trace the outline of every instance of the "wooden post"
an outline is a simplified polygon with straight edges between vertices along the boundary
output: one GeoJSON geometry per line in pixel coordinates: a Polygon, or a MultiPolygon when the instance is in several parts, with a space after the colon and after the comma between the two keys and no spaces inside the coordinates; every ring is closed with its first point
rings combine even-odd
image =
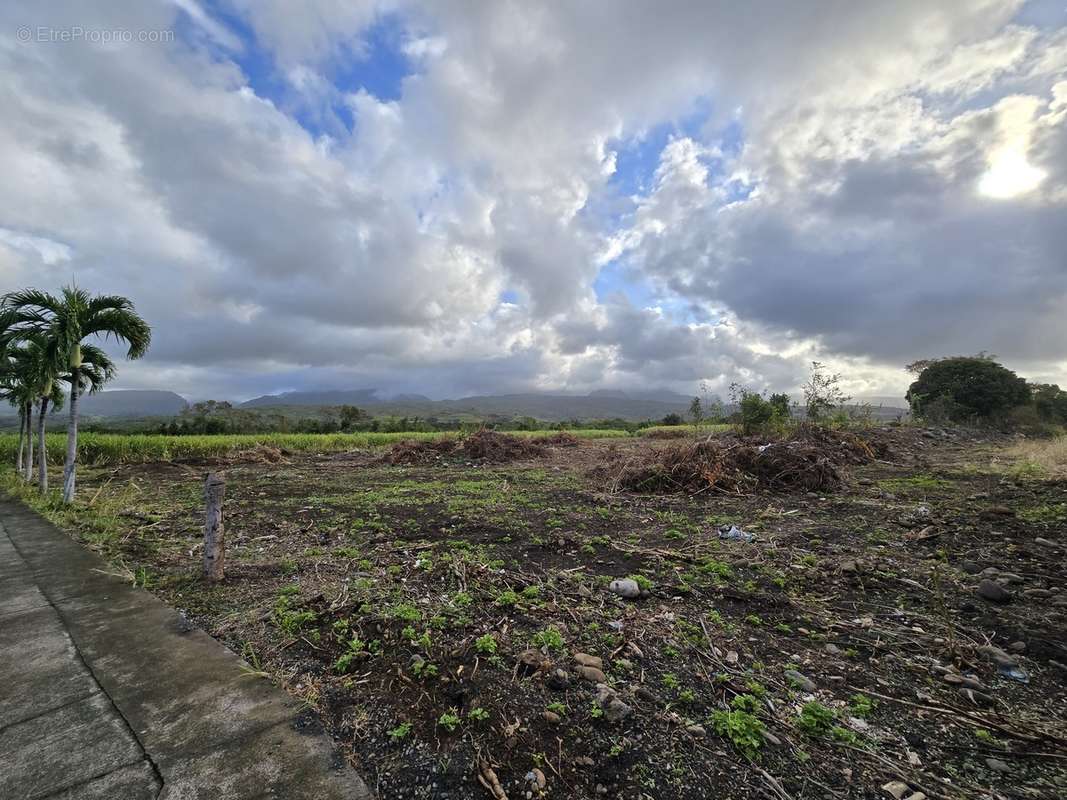
{"type": "Polygon", "coordinates": [[[223,504],[225,489],[225,483],[222,477],[214,473],[209,473],[205,483],[205,492],[206,510],[204,530],[204,578],[212,582],[222,581],[224,577],[224,560],[225,542],[223,520],[223,504]]]}

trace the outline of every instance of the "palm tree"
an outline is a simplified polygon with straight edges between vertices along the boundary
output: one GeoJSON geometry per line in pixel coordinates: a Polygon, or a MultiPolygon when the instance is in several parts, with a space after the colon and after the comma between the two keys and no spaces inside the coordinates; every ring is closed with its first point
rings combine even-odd
{"type": "Polygon", "coordinates": [[[35,329],[27,329],[20,332],[19,340],[23,345],[15,352],[22,363],[21,374],[31,397],[31,410],[34,400],[37,405],[38,483],[41,495],[47,494],[48,486],[46,434],[46,421],[50,404],[56,410],[62,406],[64,398],[55,361],[52,340],[44,333],[35,329]]]}
{"type": "MultiPolygon", "coordinates": [[[[108,295],[94,296],[76,286],[64,287],[59,296],[36,290],[28,290],[7,294],[2,305],[11,311],[20,323],[46,331],[51,357],[70,386],[70,412],[64,473],[63,500],[72,503],[75,489],[79,395],[86,387],[95,392],[115,373],[109,360],[106,368],[100,360],[91,365],[86,356],[92,346],[83,341],[91,336],[113,337],[127,346],[127,359],[141,358],[147,350],[151,339],[151,329],[145,321],[135,313],[133,303],[124,297],[108,295]]],[[[94,356],[103,352],[94,347],[94,356]]]]}

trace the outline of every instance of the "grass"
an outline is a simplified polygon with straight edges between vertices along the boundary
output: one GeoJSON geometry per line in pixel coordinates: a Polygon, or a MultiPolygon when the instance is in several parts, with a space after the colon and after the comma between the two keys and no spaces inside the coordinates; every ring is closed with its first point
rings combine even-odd
{"type": "Polygon", "coordinates": [[[1067,436],[1060,436],[1050,439],[1032,440],[1021,442],[1007,449],[1003,455],[1016,461],[1015,470],[1025,473],[1033,473],[1039,476],[1046,474],[1053,477],[1067,475],[1067,436]]]}
{"type": "MultiPolygon", "coordinates": [[[[204,435],[175,436],[160,434],[104,434],[85,432],[78,437],[80,463],[94,465],[163,462],[218,457],[259,447],[271,447],[293,451],[334,452],[367,447],[384,447],[403,440],[433,441],[457,437],[455,432],[412,432],[400,433],[368,432],[325,434],[295,433],[204,435]]],[[[48,457],[51,463],[61,462],[65,454],[66,433],[51,433],[46,435],[48,457]]],[[[0,463],[14,464],[18,446],[18,435],[10,433],[0,434],[0,463]]],[[[579,438],[608,438],[629,436],[625,431],[588,429],[568,431],[579,438]]],[[[535,437],[553,435],[555,431],[514,432],[516,436],[535,437]]]]}
{"type": "Polygon", "coordinates": [[[681,437],[688,436],[692,437],[696,436],[716,434],[733,430],[734,426],[730,424],[709,423],[696,426],[689,424],[670,426],[665,425],[653,426],[641,429],[637,432],[637,436],[650,436],[654,437],[664,435],[681,437]]]}

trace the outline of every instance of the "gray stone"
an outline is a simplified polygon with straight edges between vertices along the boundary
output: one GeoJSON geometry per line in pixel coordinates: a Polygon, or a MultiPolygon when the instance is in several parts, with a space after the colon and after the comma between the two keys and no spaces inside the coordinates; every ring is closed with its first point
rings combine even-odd
{"type": "Polygon", "coordinates": [[[1011,598],[1011,593],[1000,584],[990,579],[986,579],[980,582],[976,590],[978,596],[990,602],[1001,604],[1010,602],[1011,598]]]}
{"type": "Polygon", "coordinates": [[[639,597],[641,593],[640,588],[636,581],[628,578],[613,580],[609,585],[609,590],[621,597],[627,599],[633,599],[639,597]]]}
{"type": "Polygon", "coordinates": [[[795,670],[786,670],[784,674],[788,681],[803,691],[809,693],[816,691],[816,684],[803,674],[795,670]]]}

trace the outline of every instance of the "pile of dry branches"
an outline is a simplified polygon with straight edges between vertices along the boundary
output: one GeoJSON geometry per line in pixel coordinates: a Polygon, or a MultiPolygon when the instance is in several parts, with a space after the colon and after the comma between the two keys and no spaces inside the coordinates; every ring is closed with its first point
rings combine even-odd
{"type": "Polygon", "coordinates": [[[751,438],[720,438],[710,437],[693,442],[679,443],[650,453],[640,462],[627,464],[618,476],[617,487],[634,491],[698,493],[709,490],[731,493],[742,493],[759,489],[778,491],[822,491],[838,489],[844,482],[841,466],[864,463],[873,459],[873,453],[863,440],[854,434],[811,427],[800,429],[786,439],[767,443],[751,438]]]}

